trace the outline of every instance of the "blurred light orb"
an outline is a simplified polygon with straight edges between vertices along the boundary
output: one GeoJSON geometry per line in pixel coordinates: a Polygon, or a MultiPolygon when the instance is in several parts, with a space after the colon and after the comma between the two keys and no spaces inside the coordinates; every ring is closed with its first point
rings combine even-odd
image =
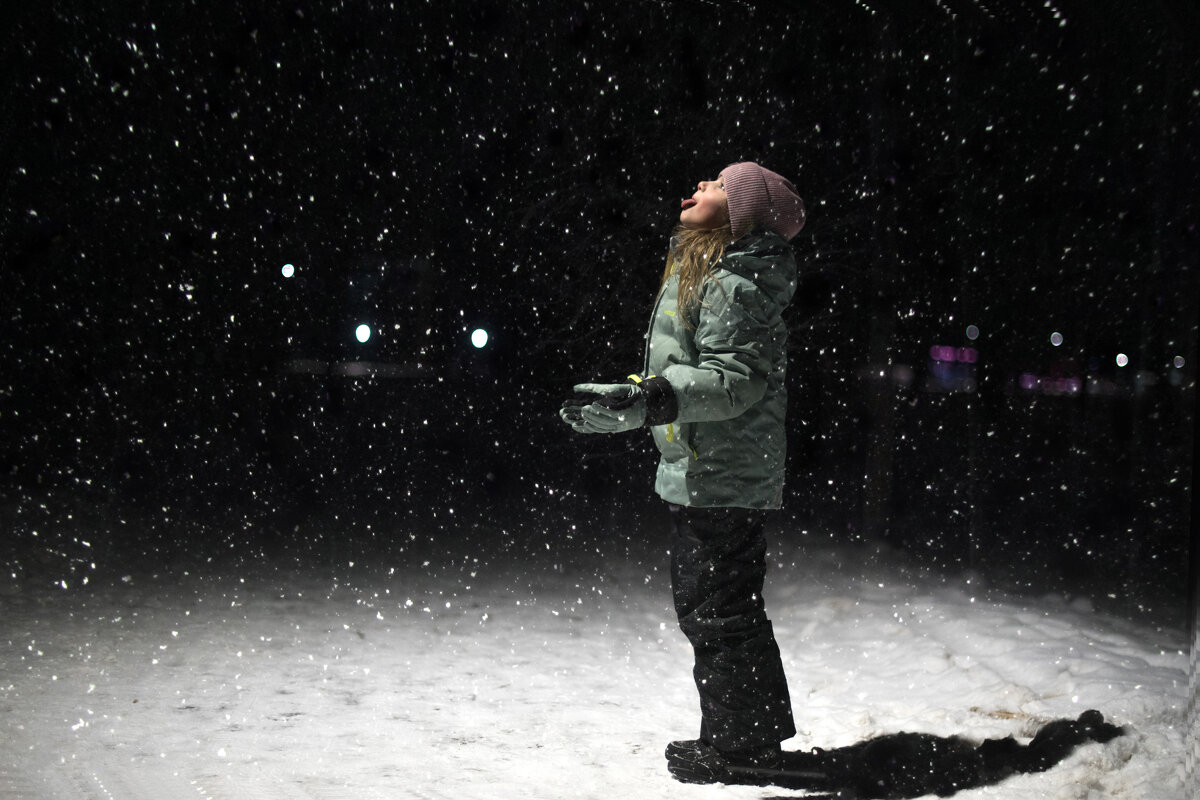
{"type": "Polygon", "coordinates": [[[1129,359],[1127,355],[1123,353],[1119,353],[1116,357],[1116,364],[1120,367],[1124,367],[1128,365],[1129,359]]]}
{"type": "Polygon", "coordinates": [[[470,338],[472,345],[479,350],[486,346],[489,340],[489,336],[487,331],[481,328],[478,328],[471,332],[470,338]]]}
{"type": "Polygon", "coordinates": [[[360,343],[365,343],[370,339],[372,332],[370,326],[364,323],[359,325],[356,329],[355,336],[360,343]]]}
{"type": "Polygon", "coordinates": [[[289,278],[293,277],[295,273],[295,266],[289,263],[283,265],[281,272],[284,278],[289,278]]]}
{"type": "Polygon", "coordinates": [[[968,339],[973,340],[977,339],[980,333],[979,328],[972,324],[967,327],[966,332],[968,339]]]}
{"type": "Polygon", "coordinates": [[[1062,334],[1058,332],[1053,332],[1050,338],[1051,344],[1056,347],[1061,345],[1064,340],[1062,334]]]}
{"type": "Polygon", "coordinates": [[[1186,363],[1184,357],[1180,356],[1175,356],[1173,360],[1173,366],[1178,369],[1180,369],[1184,367],[1186,363]]]}

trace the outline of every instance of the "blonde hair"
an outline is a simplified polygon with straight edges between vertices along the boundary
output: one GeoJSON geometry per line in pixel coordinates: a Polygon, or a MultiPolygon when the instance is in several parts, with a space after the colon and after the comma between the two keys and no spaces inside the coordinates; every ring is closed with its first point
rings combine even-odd
{"type": "Polygon", "coordinates": [[[680,226],[675,229],[672,248],[668,256],[659,291],[663,291],[671,275],[678,275],[677,307],[686,327],[690,329],[695,327],[692,317],[700,305],[700,295],[704,281],[712,276],[715,266],[723,256],[727,247],[733,240],[731,224],[727,224],[714,229],[697,229],[680,226]]]}

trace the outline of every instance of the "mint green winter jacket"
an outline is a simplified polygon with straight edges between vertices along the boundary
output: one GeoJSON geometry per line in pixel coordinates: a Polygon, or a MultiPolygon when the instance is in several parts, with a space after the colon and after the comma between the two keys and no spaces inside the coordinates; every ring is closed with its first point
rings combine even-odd
{"type": "Polygon", "coordinates": [[[658,298],[649,325],[643,379],[658,375],[669,382],[678,405],[678,414],[673,423],[651,427],[660,454],[655,491],[669,503],[687,506],[773,509],[781,507],[786,449],[786,389],[787,327],[781,315],[796,291],[797,269],[791,246],[779,235],[760,229],[748,233],[730,245],[701,290],[701,307],[693,312],[692,329],[683,324],[677,304],[677,278],[669,278],[658,298]]]}

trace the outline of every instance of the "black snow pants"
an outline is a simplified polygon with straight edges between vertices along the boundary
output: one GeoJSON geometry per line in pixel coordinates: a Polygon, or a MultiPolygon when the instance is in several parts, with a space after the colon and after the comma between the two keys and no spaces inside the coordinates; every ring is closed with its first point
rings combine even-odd
{"type": "Polygon", "coordinates": [[[701,720],[700,738],[722,751],[750,750],[778,743],[795,735],[790,699],[780,653],[762,602],[766,546],[763,531],[765,511],[736,508],[690,508],[671,505],[673,598],[680,627],[693,646],[695,658],[694,677],[700,698],[701,720]]]}

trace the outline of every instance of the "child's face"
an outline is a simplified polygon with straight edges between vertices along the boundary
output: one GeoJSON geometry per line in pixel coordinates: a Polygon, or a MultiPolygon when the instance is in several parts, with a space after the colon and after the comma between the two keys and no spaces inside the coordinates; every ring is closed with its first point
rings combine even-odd
{"type": "Polygon", "coordinates": [[[722,178],[720,175],[715,181],[702,181],[698,184],[697,191],[689,198],[683,200],[681,206],[680,223],[686,227],[707,230],[718,228],[730,222],[727,197],[722,178]]]}

